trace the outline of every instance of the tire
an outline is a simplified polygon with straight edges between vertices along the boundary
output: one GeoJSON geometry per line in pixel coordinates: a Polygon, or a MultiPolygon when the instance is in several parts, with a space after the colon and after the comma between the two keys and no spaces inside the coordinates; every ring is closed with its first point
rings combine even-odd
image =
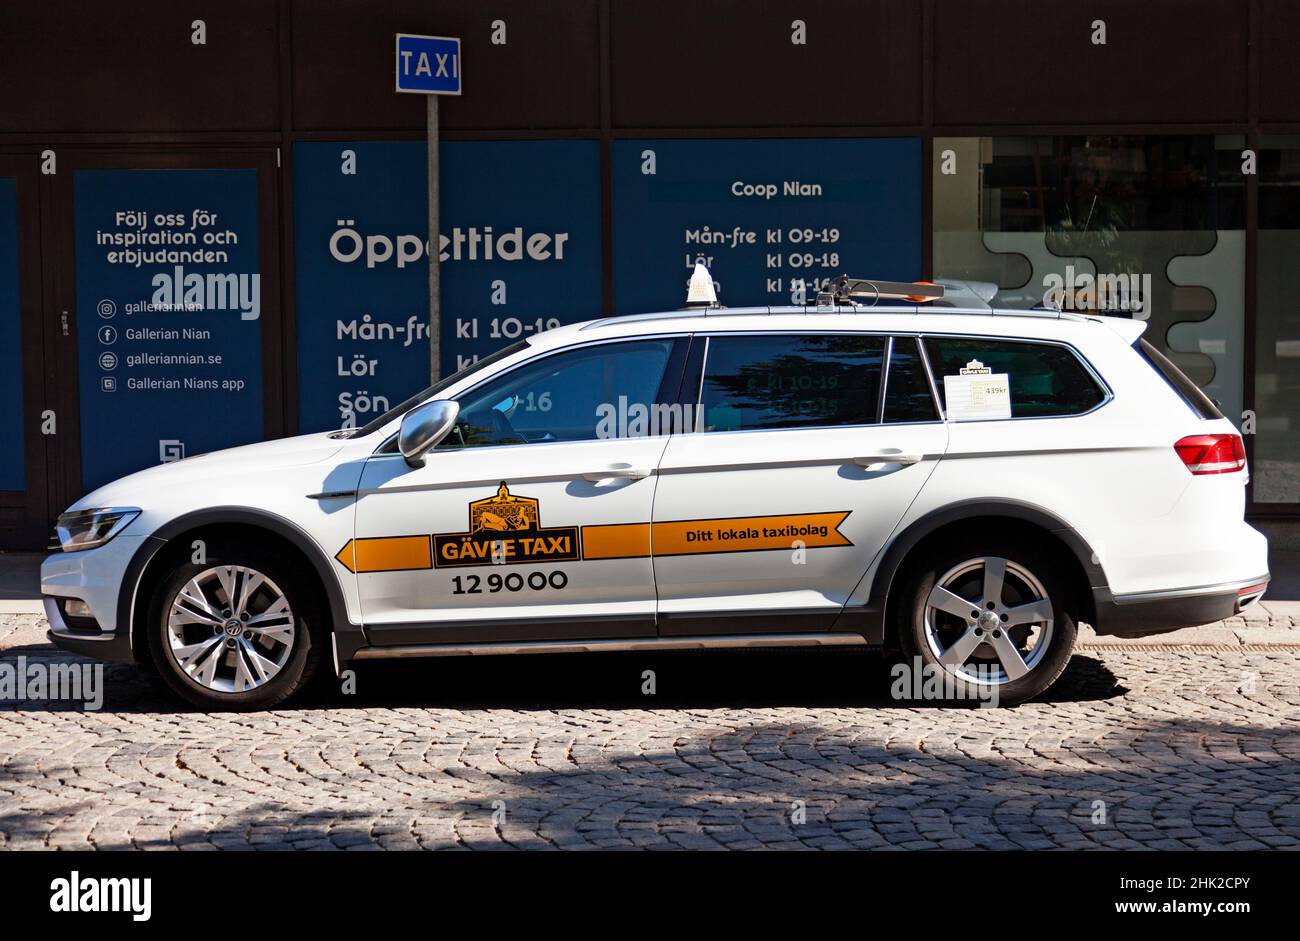
{"type": "Polygon", "coordinates": [[[951,699],[1015,706],[1043,693],[1056,681],[1069,662],[1077,637],[1077,588],[1054,550],[1034,540],[1011,537],[979,538],[933,547],[909,566],[895,610],[897,636],[910,668],[918,660],[927,673],[940,672],[951,699]],[[997,597],[992,603],[984,596],[989,587],[997,597]]]}
{"type": "Polygon", "coordinates": [[[286,700],[306,684],[317,669],[326,638],[323,608],[315,593],[282,556],[251,544],[211,543],[203,565],[185,559],[158,583],[149,605],[150,655],[164,681],[182,698],[207,710],[245,711],[270,708],[286,700]]]}

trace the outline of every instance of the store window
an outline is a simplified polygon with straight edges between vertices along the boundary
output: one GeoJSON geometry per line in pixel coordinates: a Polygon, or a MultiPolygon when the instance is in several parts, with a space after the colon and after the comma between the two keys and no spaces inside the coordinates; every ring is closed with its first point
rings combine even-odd
{"type": "Polygon", "coordinates": [[[936,138],[933,169],[934,277],[990,282],[997,286],[994,304],[1026,308],[1046,303],[1066,309],[1148,320],[1147,338],[1204,389],[1236,423],[1242,421],[1244,376],[1245,185],[1242,170],[1244,138],[1237,136],[1072,136],[936,138]]]}
{"type": "Polygon", "coordinates": [[[1300,306],[1296,300],[1296,269],[1300,261],[1300,136],[1262,138],[1259,155],[1259,172],[1255,370],[1255,425],[1253,473],[1255,504],[1300,503],[1300,351],[1300,306]]]}

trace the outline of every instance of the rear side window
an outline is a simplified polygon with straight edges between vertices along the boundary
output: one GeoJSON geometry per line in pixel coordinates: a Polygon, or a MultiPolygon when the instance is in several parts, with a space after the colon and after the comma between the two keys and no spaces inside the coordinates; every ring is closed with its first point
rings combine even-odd
{"type": "Polygon", "coordinates": [[[871,336],[806,334],[802,335],[728,335],[709,338],[701,392],[701,431],[758,430],[876,424],[884,338],[871,336]]]}
{"type": "Polygon", "coordinates": [[[896,423],[935,421],[938,417],[929,381],[920,357],[917,340],[913,337],[895,337],[889,359],[883,409],[883,422],[896,423]]]}
{"type": "Polygon", "coordinates": [[[926,336],[925,344],[940,395],[945,393],[943,376],[955,376],[974,359],[996,374],[1004,373],[1008,376],[1012,418],[1069,416],[1086,412],[1101,404],[1105,396],[1104,391],[1070,349],[1058,345],[1029,342],[926,336]]]}
{"type": "Polygon", "coordinates": [[[1220,419],[1224,417],[1219,409],[1207,395],[1170,360],[1153,345],[1144,339],[1139,339],[1137,348],[1140,353],[1193,410],[1204,420],[1220,419]]]}

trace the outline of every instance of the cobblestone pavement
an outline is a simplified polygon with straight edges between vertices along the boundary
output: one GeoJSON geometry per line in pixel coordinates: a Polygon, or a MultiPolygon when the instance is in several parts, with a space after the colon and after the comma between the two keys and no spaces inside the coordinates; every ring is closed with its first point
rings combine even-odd
{"type": "MultiPolygon", "coordinates": [[[[868,655],[847,652],[623,654],[445,660],[364,669],[355,696],[318,688],[294,708],[254,715],[202,714],[182,707],[135,666],[109,666],[103,708],[25,699],[0,703],[0,846],[13,848],[312,849],[679,847],[702,848],[1300,848],[1300,646],[1239,645],[1084,647],[1046,701],[1000,710],[904,707],[890,699],[888,665],[868,655]],[[654,671],[656,694],[642,694],[646,670],[654,671]]],[[[85,662],[47,646],[37,617],[0,615],[0,664],[85,662]]]]}

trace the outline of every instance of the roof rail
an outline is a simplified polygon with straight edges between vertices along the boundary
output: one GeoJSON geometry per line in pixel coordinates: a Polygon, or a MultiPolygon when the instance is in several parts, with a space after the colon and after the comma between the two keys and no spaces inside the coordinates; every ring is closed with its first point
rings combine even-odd
{"type": "Polygon", "coordinates": [[[892,314],[1012,317],[1049,319],[1062,321],[1101,322],[1100,318],[1042,308],[1021,309],[1011,308],[991,308],[987,305],[964,307],[920,307],[915,304],[868,306],[850,302],[845,304],[831,304],[778,307],[704,308],[616,315],[591,321],[583,325],[580,329],[589,330],[625,323],[705,317],[712,319],[720,317],[771,316],[797,314],[814,315],[835,312],[839,315],[865,315],[869,313],[892,314]]]}
{"type": "Polygon", "coordinates": [[[726,308],[718,303],[711,276],[704,264],[697,264],[692,276],[687,307],[678,310],[616,315],[597,319],[583,325],[582,330],[597,329],[618,323],[718,316],[754,316],[799,313],[811,314],[828,312],[827,308],[838,313],[892,313],[980,315],[1100,322],[1098,318],[1041,306],[1033,308],[994,308],[991,303],[999,290],[997,283],[949,279],[940,279],[934,282],[896,282],[871,279],[854,279],[844,274],[834,282],[831,290],[821,292],[803,305],[726,308]],[[883,298],[890,303],[879,303],[883,298]]]}

